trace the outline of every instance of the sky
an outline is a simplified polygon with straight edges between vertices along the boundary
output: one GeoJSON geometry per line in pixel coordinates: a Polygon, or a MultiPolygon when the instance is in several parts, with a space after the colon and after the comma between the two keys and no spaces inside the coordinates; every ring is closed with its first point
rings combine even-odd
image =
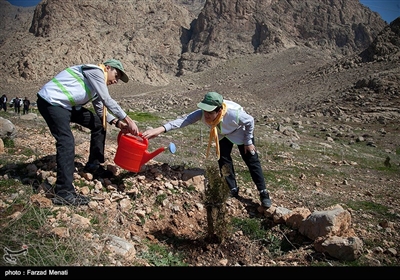
{"type": "MultiPolygon", "coordinates": [[[[388,23],[390,23],[395,19],[400,16],[400,0],[360,0],[360,3],[367,7],[371,10],[380,14],[381,18],[388,23]]],[[[13,5],[27,7],[31,6],[35,6],[42,0],[6,0],[13,5]]]]}
{"type": "Polygon", "coordinates": [[[367,7],[371,10],[379,13],[382,19],[389,23],[396,19],[398,17],[400,17],[400,0],[360,0],[360,3],[367,7]]]}

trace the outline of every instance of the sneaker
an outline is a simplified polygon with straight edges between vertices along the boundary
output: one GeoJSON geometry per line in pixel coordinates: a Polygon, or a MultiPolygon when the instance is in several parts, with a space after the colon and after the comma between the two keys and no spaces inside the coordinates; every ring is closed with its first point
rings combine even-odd
{"type": "Polygon", "coordinates": [[[231,189],[230,190],[231,196],[234,197],[238,197],[239,189],[240,188],[235,187],[231,189]]]}
{"type": "Polygon", "coordinates": [[[92,164],[88,163],[84,168],[84,172],[93,174],[93,177],[96,178],[112,178],[114,175],[111,171],[104,169],[101,165],[97,164],[92,164]]]}
{"type": "Polygon", "coordinates": [[[260,195],[261,205],[266,208],[270,208],[272,204],[272,202],[269,196],[269,194],[266,190],[262,190],[261,192],[260,190],[260,195]]]}
{"type": "Polygon", "coordinates": [[[84,168],[83,171],[89,173],[94,173],[100,166],[100,164],[92,163],[87,163],[84,168]]]}
{"type": "Polygon", "coordinates": [[[74,193],[70,193],[65,197],[57,196],[52,199],[53,204],[60,205],[70,205],[75,206],[86,205],[89,203],[90,199],[87,197],[74,193]]]}

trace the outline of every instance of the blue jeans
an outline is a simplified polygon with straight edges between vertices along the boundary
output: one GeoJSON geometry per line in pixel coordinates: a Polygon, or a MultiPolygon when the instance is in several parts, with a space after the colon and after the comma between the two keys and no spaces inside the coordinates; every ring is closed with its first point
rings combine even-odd
{"type": "MultiPolygon", "coordinates": [[[[234,170],[233,161],[231,155],[232,149],[234,144],[229,140],[225,137],[219,140],[220,152],[220,158],[218,161],[220,171],[223,165],[227,165],[229,169],[229,175],[224,177],[230,189],[237,188],[237,184],[234,170]]],[[[265,181],[263,173],[257,152],[253,155],[244,152],[244,145],[237,145],[241,156],[247,166],[253,181],[259,191],[266,189],[265,181]]],[[[253,144],[255,139],[252,139],[253,144]]],[[[222,171],[221,174],[222,177],[222,171]]]]}
{"type": "Polygon", "coordinates": [[[83,107],[78,110],[74,109],[70,111],[59,106],[53,106],[39,96],[38,95],[37,106],[39,111],[45,120],[52,134],[56,141],[56,151],[57,177],[55,189],[55,193],[61,196],[65,196],[69,193],[76,193],[72,183],[73,181],[75,150],[75,142],[73,134],[71,130],[70,123],[76,123],[91,130],[91,137],[88,163],[93,163],[97,164],[104,163],[104,155],[106,132],[103,127],[100,118],[94,113],[83,107]]]}

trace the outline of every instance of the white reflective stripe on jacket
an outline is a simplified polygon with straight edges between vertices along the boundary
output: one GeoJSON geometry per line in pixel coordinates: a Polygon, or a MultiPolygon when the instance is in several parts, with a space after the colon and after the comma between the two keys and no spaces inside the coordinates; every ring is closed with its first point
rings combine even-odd
{"type": "Polygon", "coordinates": [[[93,99],[97,98],[97,95],[93,96],[91,95],[92,90],[89,83],[85,83],[82,68],[83,66],[97,68],[103,71],[98,65],[76,65],[63,70],[41,88],[38,93],[42,98],[51,104],[71,110],[73,106],[80,107],[93,99]]]}

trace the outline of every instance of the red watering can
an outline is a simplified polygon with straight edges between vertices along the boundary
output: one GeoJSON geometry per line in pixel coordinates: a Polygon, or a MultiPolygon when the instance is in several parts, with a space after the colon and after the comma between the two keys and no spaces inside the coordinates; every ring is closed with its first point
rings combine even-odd
{"type": "MultiPolygon", "coordinates": [[[[114,162],[119,166],[124,169],[134,172],[140,172],[141,166],[162,152],[167,148],[163,147],[159,148],[151,153],[147,151],[148,145],[148,139],[144,138],[141,133],[137,136],[129,134],[125,134],[121,131],[118,136],[117,140],[118,146],[116,154],[114,158],[114,162]]],[[[171,142],[169,145],[169,150],[171,153],[175,153],[176,149],[175,145],[171,142]]]]}

